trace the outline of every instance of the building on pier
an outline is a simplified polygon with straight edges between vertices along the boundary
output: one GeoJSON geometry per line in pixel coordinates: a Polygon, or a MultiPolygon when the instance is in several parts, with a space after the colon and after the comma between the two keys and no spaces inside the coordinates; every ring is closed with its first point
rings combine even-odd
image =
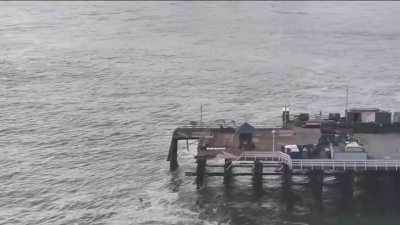
{"type": "Polygon", "coordinates": [[[246,150],[253,150],[255,149],[255,145],[253,141],[253,134],[255,133],[256,129],[252,126],[246,122],[236,128],[236,134],[240,135],[239,136],[239,149],[246,150]]]}

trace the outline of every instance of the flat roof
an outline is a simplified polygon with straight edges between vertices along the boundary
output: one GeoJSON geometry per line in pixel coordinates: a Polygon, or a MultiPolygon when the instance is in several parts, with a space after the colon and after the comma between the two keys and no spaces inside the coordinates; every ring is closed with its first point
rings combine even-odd
{"type": "Polygon", "coordinates": [[[381,110],[378,108],[365,108],[359,107],[361,108],[351,108],[347,111],[352,112],[378,112],[381,110]]]}

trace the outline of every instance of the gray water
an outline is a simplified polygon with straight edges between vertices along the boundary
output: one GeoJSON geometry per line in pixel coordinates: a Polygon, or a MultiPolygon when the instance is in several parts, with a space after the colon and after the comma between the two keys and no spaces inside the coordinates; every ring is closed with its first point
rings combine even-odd
{"type": "Polygon", "coordinates": [[[264,182],[265,194],[253,195],[250,178],[235,178],[232,190],[227,193],[220,178],[207,178],[204,189],[196,190],[193,177],[184,177],[184,171],[193,171],[193,151],[181,150],[179,157],[180,169],[171,174],[166,159],[173,129],[182,120],[198,120],[200,103],[204,105],[204,120],[210,121],[223,118],[265,123],[278,118],[285,103],[295,112],[343,112],[345,105],[345,85],[350,87],[349,106],[368,106],[400,111],[400,76],[400,4],[395,2],[101,2],[0,2],[0,224],[399,224],[399,212],[392,204],[388,195],[371,198],[360,189],[355,192],[354,211],[341,210],[334,188],[324,187],[324,213],[316,211],[307,187],[295,187],[300,200],[295,203],[293,211],[288,212],[282,198],[279,177],[264,182]]]}

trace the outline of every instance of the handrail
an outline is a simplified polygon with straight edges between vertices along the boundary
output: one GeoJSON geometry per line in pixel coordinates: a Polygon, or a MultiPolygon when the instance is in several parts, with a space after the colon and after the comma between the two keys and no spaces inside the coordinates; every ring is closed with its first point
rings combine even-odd
{"type": "Polygon", "coordinates": [[[279,157],[279,156],[278,152],[271,152],[255,151],[246,151],[242,152],[242,155],[259,155],[263,156],[261,155],[270,156],[279,157]]]}
{"type": "Polygon", "coordinates": [[[330,163],[347,162],[345,163],[354,162],[360,162],[364,163],[365,162],[370,163],[368,162],[381,163],[395,163],[400,161],[398,160],[375,160],[371,159],[363,160],[341,160],[323,159],[292,159],[291,158],[292,162],[297,162],[301,161],[306,162],[326,162],[330,163]]]}
{"type": "Polygon", "coordinates": [[[358,170],[358,169],[362,169],[367,170],[368,168],[378,170],[378,169],[393,170],[399,170],[400,160],[392,159],[368,159],[364,160],[342,159],[337,160],[333,159],[292,159],[291,156],[283,152],[272,152],[250,151],[245,151],[240,154],[235,160],[245,159],[244,160],[250,159],[253,160],[257,158],[260,159],[272,159],[273,161],[276,159],[280,162],[286,164],[291,169],[295,168],[299,169],[303,169],[312,168],[310,169],[318,168],[325,169],[329,168],[334,170],[338,168],[358,170]]]}
{"type": "Polygon", "coordinates": [[[318,167],[325,168],[330,167],[333,169],[338,168],[342,168],[346,171],[346,168],[351,168],[355,170],[360,169],[374,168],[376,171],[379,168],[384,168],[385,170],[392,169],[398,170],[399,160],[378,160],[380,159],[372,160],[374,159],[366,160],[343,160],[321,159],[292,159],[291,162],[292,167],[300,167],[300,169],[311,167],[311,168],[318,167]]]}
{"type": "Polygon", "coordinates": [[[279,162],[279,154],[276,152],[270,152],[252,151],[244,151],[240,156],[240,158],[245,158],[245,161],[248,158],[262,158],[266,159],[271,158],[274,162],[276,158],[279,162]]]}
{"type": "Polygon", "coordinates": [[[293,159],[287,154],[283,152],[274,152],[252,151],[244,151],[234,160],[253,160],[258,159],[265,160],[272,159],[272,162],[276,160],[289,166],[290,169],[310,169],[318,168],[325,169],[332,169],[343,168],[343,170],[349,169],[358,170],[367,170],[368,168],[378,170],[378,169],[393,170],[399,170],[400,160],[392,159],[368,159],[364,160],[344,159],[293,159]]]}
{"type": "Polygon", "coordinates": [[[290,156],[290,155],[287,154],[283,152],[279,152],[279,156],[280,160],[281,161],[289,166],[290,169],[292,169],[292,160],[290,156]]]}

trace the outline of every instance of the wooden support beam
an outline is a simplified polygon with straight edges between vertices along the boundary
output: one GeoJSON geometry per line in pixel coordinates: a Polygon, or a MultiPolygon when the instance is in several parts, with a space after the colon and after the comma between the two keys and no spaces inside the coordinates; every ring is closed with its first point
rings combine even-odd
{"type": "Polygon", "coordinates": [[[386,173],[386,171],[366,171],[365,174],[364,185],[363,183],[362,187],[366,194],[370,197],[371,201],[373,201],[375,206],[378,211],[384,212],[385,210],[385,198],[384,200],[385,195],[383,185],[383,180],[384,176],[386,173]]]}
{"type": "Polygon", "coordinates": [[[254,161],[253,174],[252,178],[253,186],[255,190],[261,190],[262,188],[262,184],[263,166],[259,160],[255,160],[257,161],[254,161]]]}
{"type": "Polygon", "coordinates": [[[323,170],[311,170],[310,173],[310,182],[311,190],[315,200],[317,209],[321,212],[323,211],[323,170]]]}
{"type": "Polygon", "coordinates": [[[400,207],[400,172],[396,171],[394,171],[390,174],[393,181],[394,189],[395,206],[399,209],[400,207]]]}
{"type": "Polygon", "coordinates": [[[205,173],[206,164],[206,160],[200,159],[198,159],[197,162],[198,166],[197,164],[196,175],[197,175],[196,180],[197,189],[199,189],[203,184],[204,177],[205,173]]]}
{"type": "Polygon", "coordinates": [[[352,208],[353,204],[353,198],[354,180],[354,171],[346,171],[345,173],[341,174],[341,186],[343,197],[343,205],[347,208],[352,208]]]}
{"type": "Polygon", "coordinates": [[[177,153],[178,145],[178,139],[174,138],[171,140],[170,151],[169,149],[168,159],[167,159],[170,163],[170,171],[174,171],[179,167],[177,158],[178,157],[177,153]]]}
{"type": "Polygon", "coordinates": [[[225,159],[224,170],[224,183],[226,187],[230,185],[231,180],[232,176],[232,160],[228,159],[225,159]]]}
{"type": "Polygon", "coordinates": [[[283,172],[282,193],[283,199],[286,204],[287,208],[287,211],[292,211],[294,207],[294,195],[292,191],[292,171],[287,164],[284,164],[283,167],[283,172]]]}

